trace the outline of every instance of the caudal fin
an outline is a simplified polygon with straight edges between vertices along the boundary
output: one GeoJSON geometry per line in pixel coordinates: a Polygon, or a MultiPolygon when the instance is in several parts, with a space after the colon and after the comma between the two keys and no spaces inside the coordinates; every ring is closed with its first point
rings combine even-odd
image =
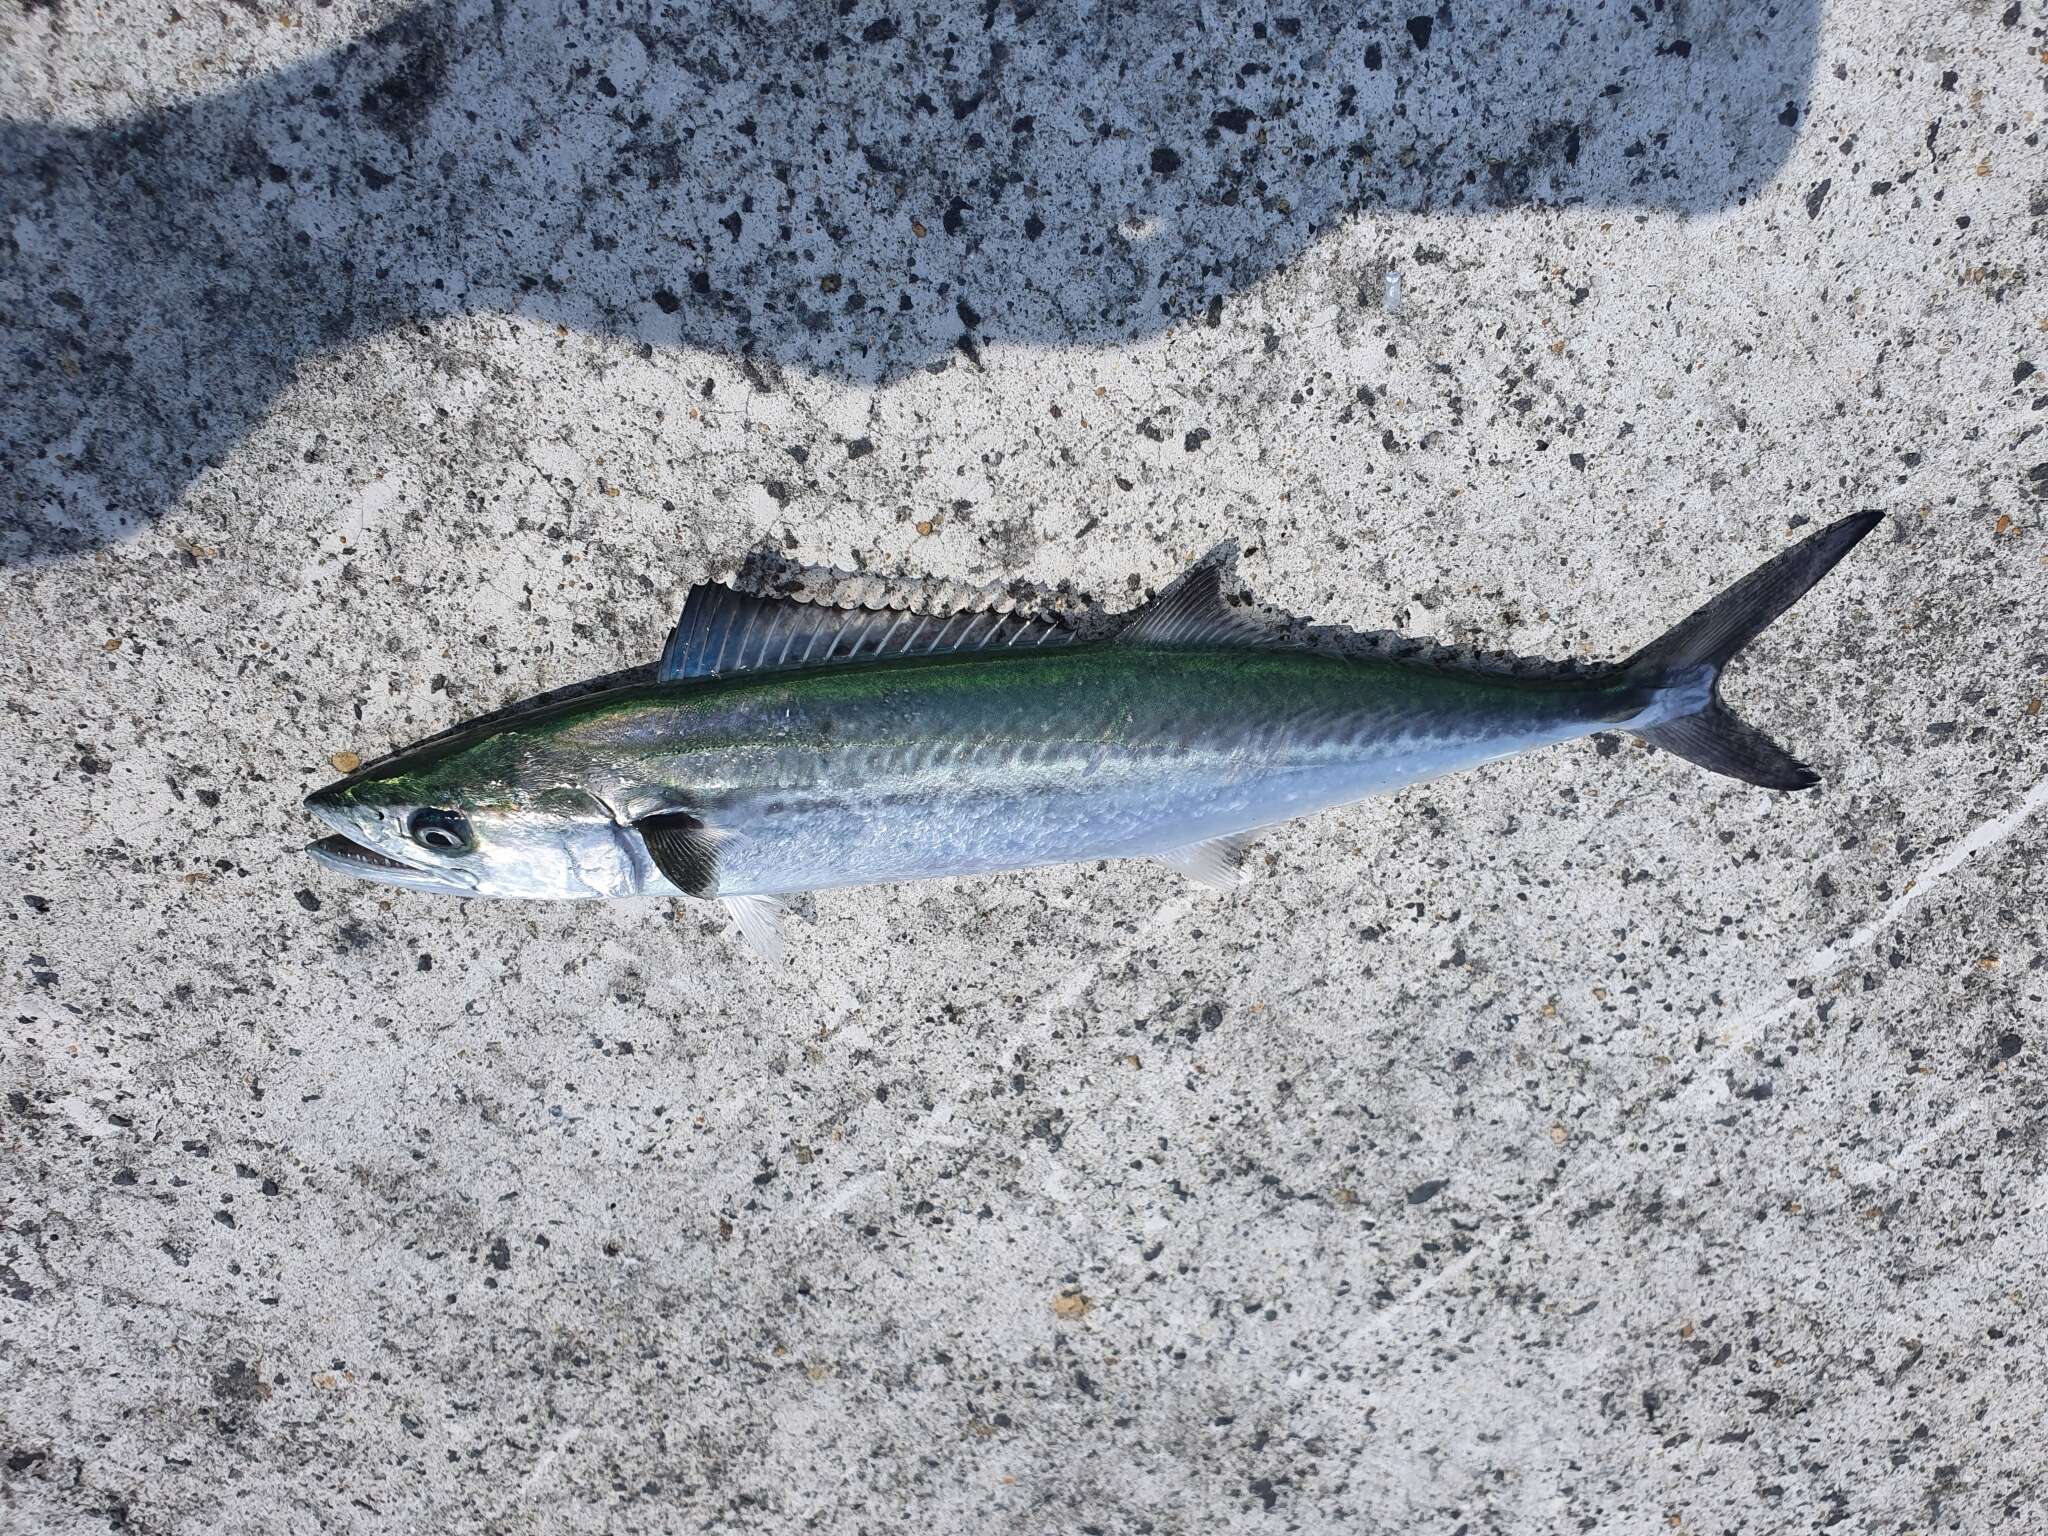
{"type": "Polygon", "coordinates": [[[1623,671],[1642,684],[1696,704],[1674,717],[1638,732],[1645,739],[1708,770],[1767,788],[1798,791],[1819,784],[1819,777],[1780,746],[1735,715],[1718,698],[1721,671],[1752,639],[1804,595],[1883,519],[1883,513],[1865,511],[1820,530],[1750,573],[1623,664],[1623,671]]]}

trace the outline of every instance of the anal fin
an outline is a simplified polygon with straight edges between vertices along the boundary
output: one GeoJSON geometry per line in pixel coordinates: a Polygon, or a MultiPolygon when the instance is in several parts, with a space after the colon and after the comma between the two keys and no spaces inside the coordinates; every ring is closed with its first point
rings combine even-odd
{"type": "Polygon", "coordinates": [[[1158,854],[1156,858],[1206,888],[1227,893],[1237,890],[1248,878],[1243,866],[1246,854],[1256,835],[1251,833],[1240,833],[1196,842],[1158,854]]]}

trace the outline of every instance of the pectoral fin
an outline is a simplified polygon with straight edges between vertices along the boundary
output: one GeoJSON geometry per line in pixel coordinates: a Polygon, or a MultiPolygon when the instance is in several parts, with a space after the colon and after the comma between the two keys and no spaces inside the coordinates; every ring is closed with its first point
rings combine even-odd
{"type": "Polygon", "coordinates": [[[718,833],[707,827],[701,820],[684,812],[663,812],[634,823],[655,866],[668,881],[686,896],[720,901],[748,947],[770,962],[782,959],[785,949],[779,922],[785,903],[768,895],[719,895],[718,833]]]}
{"type": "Polygon", "coordinates": [[[670,883],[686,895],[709,899],[717,894],[718,866],[716,839],[701,820],[684,812],[665,812],[634,822],[654,865],[670,883]]]}
{"type": "Polygon", "coordinates": [[[1204,887],[1226,893],[1236,890],[1248,878],[1243,867],[1245,856],[1254,839],[1254,834],[1234,834],[1191,844],[1156,855],[1158,859],[1204,887]]]}

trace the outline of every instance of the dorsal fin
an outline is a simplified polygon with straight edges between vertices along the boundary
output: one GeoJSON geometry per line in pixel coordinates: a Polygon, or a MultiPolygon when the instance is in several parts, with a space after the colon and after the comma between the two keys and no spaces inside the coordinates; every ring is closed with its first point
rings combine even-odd
{"type": "Polygon", "coordinates": [[[1195,566],[1138,610],[1116,637],[1117,643],[1172,647],[1258,647],[1280,644],[1278,637],[1255,618],[1231,608],[1223,598],[1221,568],[1212,562],[1195,566]]]}
{"type": "Polygon", "coordinates": [[[744,594],[719,585],[693,586],[659,660],[658,678],[667,681],[751,671],[786,669],[886,657],[1044,647],[1070,643],[1074,633],[1058,622],[988,609],[933,616],[904,610],[847,608],[744,594]]]}

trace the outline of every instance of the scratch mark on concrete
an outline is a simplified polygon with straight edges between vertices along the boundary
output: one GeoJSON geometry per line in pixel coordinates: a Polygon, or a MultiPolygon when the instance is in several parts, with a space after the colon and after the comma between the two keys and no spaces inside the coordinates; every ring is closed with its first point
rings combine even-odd
{"type": "Polygon", "coordinates": [[[1195,907],[1196,895],[1184,892],[1164,903],[1134,931],[1128,942],[1095,954],[1075,965],[1042,994],[1039,1002],[1010,1036],[999,1057],[1007,1071],[1014,1067],[1017,1053],[1030,1036],[1049,1024],[1055,1014],[1076,1004],[1110,964],[1154,942],[1167,929],[1175,925],[1195,907]]]}
{"type": "Polygon", "coordinates": [[[1978,826],[1908,884],[1902,893],[1878,916],[1843,939],[1810,953],[1791,971],[1794,976],[1809,976],[1833,970],[1855,952],[1872,945],[1879,933],[1897,921],[1908,908],[1969,859],[2009,838],[2026,820],[2048,802],[2048,776],[2035,783],[2018,804],[2004,815],[1978,826]]]}

